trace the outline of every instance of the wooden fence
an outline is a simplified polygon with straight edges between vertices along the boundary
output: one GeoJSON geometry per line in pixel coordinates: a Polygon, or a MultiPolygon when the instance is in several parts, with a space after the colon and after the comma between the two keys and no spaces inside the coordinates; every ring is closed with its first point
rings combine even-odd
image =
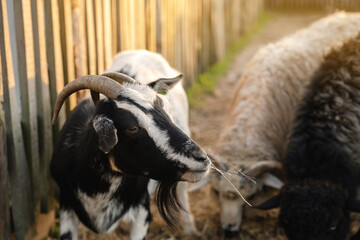
{"type": "Polygon", "coordinates": [[[360,0],[265,0],[265,5],[266,9],[276,10],[277,9],[324,9],[330,11],[336,10],[337,9],[341,10],[354,11],[359,11],[360,9],[360,0]]]}
{"type": "Polygon", "coordinates": [[[11,239],[10,219],[12,219],[14,236],[18,239],[31,239],[36,233],[35,226],[40,214],[49,212],[53,207],[54,187],[49,172],[49,166],[54,140],[68,113],[77,103],[79,95],[71,96],[65,107],[61,112],[57,126],[51,126],[52,109],[58,93],[66,84],[81,75],[102,73],[111,63],[113,56],[119,51],[129,49],[146,49],[162,53],[171,65],[184,73],[186,86],[190,86],[196,79],[198,75],[224,56],[227,47],[253,24],[263,8],[263,0],[37,0],[0,0],[0,144],[0,239],[11,239]]]}

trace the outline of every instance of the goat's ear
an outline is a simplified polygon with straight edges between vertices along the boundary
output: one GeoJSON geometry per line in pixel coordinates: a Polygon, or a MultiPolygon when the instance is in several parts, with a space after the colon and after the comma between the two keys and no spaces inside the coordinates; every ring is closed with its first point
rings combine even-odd
{"type": "Polygon", "coordinates": [[[348,200],[347,204],[347,208],[349,211],[356,212],[360,212],[360,201],[355,199],[351,199],[349,200],[348,200]]]}
{"type": "Polygon", "coordinates": [[[265,202],[257,206],[252,206],[255,208],[263,210],[267,210],[279,207],[280,205],[280,195],[278,195],[280,194],[276,195],[265,202]]]}
{"type": "Polygon", "coordinates": [[[112,120],[101,114],[102,115],[96,115],[93,120],[93,126],[99,138],[99,149],[105,153],[106,154],[108,154],[117,143],[118,142],[117,131],[112,120]]]}
{"type": "Polygon", "coordinates": [[[265,175],[264,173],[263,181],[264,185],[277,189],[280,189],[284,184],[279,178],[274,175],[270,173],[266,173],[265,175]]]}
{"type": "Polygon", "coordinates": [[[148,86],[152,88],[155,91],[159,93],[166,91],[172,88],[173,87],[182,79],[183,75],[181,74],[173,78],[161,78],[155,81],[148,84],[148,86]]]}

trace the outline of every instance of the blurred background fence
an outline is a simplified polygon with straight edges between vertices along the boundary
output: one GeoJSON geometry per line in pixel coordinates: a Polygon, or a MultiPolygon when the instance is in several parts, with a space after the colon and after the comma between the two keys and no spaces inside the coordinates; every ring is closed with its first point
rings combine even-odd
{"type": "Polygon", "coordinates": [[[360,0],[265,0],[265,7],[267,10],[290,9],[309,9],[313,10],[320,9],[324,9],[328,11],[332,11],[338,9],[350,11],[360,11],[360,0]]]}
{"type": "Polygon", "coordinates": [[[81,75],[102,73],[111,63],[113,57],[117,52],[129,49],[146,49],[162,53],[172,66],[183,72],[185,76],[185,87],[189,86],[196,80],[198,75],[224,56],[227,47],[251,26],[263,10],[264,0],[37,0],[0,0],[0,99],[1,103],[0,112],[0,239],[10,239],[11,234],[18,239],[32,239],[36,234],[36,224],[41,213],[47,213],[53,208],[54,188],[50,177],[49,166],[54,140],[69,111],[76,105],[81,94],[71,96],[65,107],[61,112],[57,125],[51,126],[52,109],[58,93],[64,85],[81,75]]]}

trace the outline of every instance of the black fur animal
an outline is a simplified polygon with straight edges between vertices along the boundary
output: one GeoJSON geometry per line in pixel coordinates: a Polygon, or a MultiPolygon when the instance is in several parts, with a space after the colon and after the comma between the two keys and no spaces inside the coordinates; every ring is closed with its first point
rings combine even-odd
{"type": "MultiPolygon", "coordinates": [[[[78,219],[94,232],[105,233],[112,231],[121,219],[130,214],[132,220],[131,239],[144,239],[151,216],[149,210],[149,195],[147,189],[149,177],[158,180],[160,184],[157,195],[158,206],[161,214],[168,223],[174,224],[175,214],[179,207],[176,192],[176,186],[179,181],[196,182],[208,173],[210,163],[206,153],[173,123],[168,100],[146,85],[142,85],[129,77],[119,73],[108,73],[101,76],[84,76],[68,84],[59,95],[54,112],[54,120],[65,99],[71,94],[83,88],[91,89],[94,103],[89,99],[83,101],[73,110],[60,133],[51,164],[51,172],[60,189],[60,199],[61,239],[76,239],[78,219]],[[101,100],[96,96],[98,91],[108,97],[101,100]]],[[[172,82],[169,78],[158,81],[172,82]]],[[[179,76],[172,81],[179,81],[179,76]]]]}
{"type": "Polygon", "coordinates": [[[288,180],[278,195],[257,207],[263,209],[268,209],[280,206],[279,221],[290,240],[345,240],[349,232],[350,220],[349,215],[350,211],[360,212],[360,202],[356,199],[359,182],[360,150],[360,34],[333,49],[324,59],[324,61],[313,77],[305,95],[303,102],[298,110],[294,128],[288,144],[284,165],[288,180]]]}

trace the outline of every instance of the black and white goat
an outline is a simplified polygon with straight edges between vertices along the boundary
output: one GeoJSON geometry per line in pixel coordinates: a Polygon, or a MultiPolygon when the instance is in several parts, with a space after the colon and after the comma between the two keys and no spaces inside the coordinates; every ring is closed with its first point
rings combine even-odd
{"type": "Polygon", "coordinates": [[[159,79],[148,84],[142,84],[121,73],[106,73],[99,76],[83,76],[67,84],[59,95],[54,110],[54,122],[64,101],[73,93],[81,89],[91,89],[93,102],[86,98],[73,110],[61,131],[54,151],[51,166],[51,172],[60,189],[60,229],[61,239],[77,239],[77,226],[79,220],[86,226],[95,232],[104,233],[112,231],[121,219],[128,215],[132,222],[130,239],[144,239],[146,234],[151,215],[149,211],[149,194],[147,189],[149,178],[158,179],[157,202],[160,213],[168,223],[174,224],[175,216],[179,206],[176,191],[176,186],[179,181],[195,182],[207,175],[209,168],[210,162],[205,152],[176,125],[172,112],[172,107],[167,97],[155,92],[153,88],[162,91],[175,86],[181,77],[159,79]],[[99,93],[107,97],[100,100],[99,93]]]}
{"type": "MultiPolygon", "coordinates": [[[[177,76],[180,74],[177,70],[173,69],[165,59],[159,54],[145,50],[128,50],[120,53],[115,56],[112,65],[104,72],[119,72],[130,76],[142,84],[149,85],[156,91],[163,92],[165,97],[169,100],[171,106],[171,110],[174,122],[189,138],[191,135],[189,124],[189,106],[186,93],[182,85],[182,81],[172,81],[170,77],[177,76]]],[[[187,186],[186,182],[180,181],[177,186],[179,201],[185,211],[181,211],[181,223],[183,231],[186,235],[194,234],[198,233],[191,213],[188,195],[186,190],[187,186]]],[[[149,193],[154,192],[154,188],[157,184],[152,180],[151,180],[148,187],[149,193]]]]}
{"type": "Polygon", "coordinates": [[[286,153],[284,166],[287,174],[287,182],[282,188],[280,194],[257,207],[263,209],[268,209],[280,206],[279,221],[290,240],[339,240],[346,239],[349,232],[350,219],[349,215],[350,211],[360,212],[360,202],[356,200],[360,177],[360,33],[342,44],[333,48],[325,57],[323,62],[312,78],[302,102],[297,112],[294,128],[290,137],[286,153]]]}

